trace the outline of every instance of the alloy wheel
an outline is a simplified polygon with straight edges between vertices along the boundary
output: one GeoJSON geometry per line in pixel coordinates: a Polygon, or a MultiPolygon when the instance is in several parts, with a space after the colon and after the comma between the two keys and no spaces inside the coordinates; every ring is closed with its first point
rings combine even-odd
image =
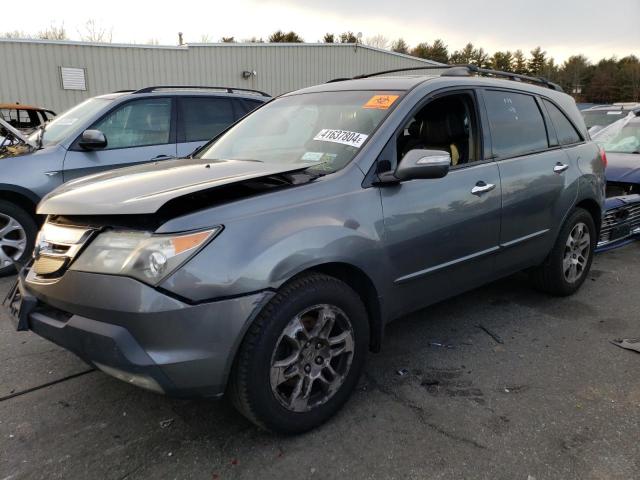
{"type": "Polygon", "coordinates": [[[566,242],[563,263],[563,271],[566,282],[574,283],[580,279],[584,273],[587,266],[591,249],[591,239],[588,227],[585,223],[579,222],[574,226],[569,235],[566,242]]]}
{"type": "Polygon", "coordinates": [[[278,339],[271,359],[270,380],[272,392],[282,406],[293,412],[305,412],[327,402],[336,393],[348,374],[352,362],[354,350],[354,337],[351,322],[345,313],[337,307],[329,304],[319,304],[303,310],[289,322],[278,339]]]}
{"type": "Polygon", "coordinates": [[[27,236],[24,227],[14,218],[6,214],[0,213],[0,268],[6,267],[11,265],[22,257],[25,251],[27,244],[27,236]]]}

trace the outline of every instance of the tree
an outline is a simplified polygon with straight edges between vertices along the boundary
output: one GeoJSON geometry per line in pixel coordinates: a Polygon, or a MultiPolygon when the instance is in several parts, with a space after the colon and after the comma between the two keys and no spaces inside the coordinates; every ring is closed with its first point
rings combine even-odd
{"type": "Polygon", "coordinates": [[[483,48],[473,49],[471,56],[470,63],[479,67],[480,68],[486,68],[490,67],[490,62],[489,55],[485,52],[483,48]]]}
{"type": "Polygon", "coordinates": [[[264,43],[264,41],[262,37],[259,38],[254,36],[250,38],[242,40],[242,42],[247,43],[264,43]]]}
{"type": "Polygon", "coordinates": [[[433,43],[429,48],[428,54],[427,58],[434,61],[442,63],[449,63],[449,57],[448,46],[440,39],[436,39],[433,43]]]}
{"type": "Polygon", "coordinates": [[[424,42],[417,44],[410,52],[411,55],[416,57],[423,58],[427,59],[427,53],[429,49],[429,47],[428,43],[424,42]]]}
{"type": "Polygon", "coordinates": [[[202,34],[200,38],[200,43],[211,43],[213,42],[213,38],[208,34],[202,34]]]}
{"type": "Polygon", "coordinates": [[[233,36],[229,36],[231,37],[222,37],[221,40],[222,43],[236,43],[235,37],[233,36]]]}
{"type": "Polygon", "coordinates": [[[513,73],[524,75],[528,74],[527,62],[526,58],[521,50],[516,50],[513,55],[513,73]]]}
{"type": "Polygon", "coordinates": [[[546,62],[547,62],[546,56],[546,52],[544,51],[539,46],[530,52],[531,53],[531,57],[527,63],[527,67],[529,74],[535,76],[539,76],[543,74],[546,62]]]}
{"type": "Polygon", "coordinates": [[[52,23],[49,28],[39,31],[36,38],[47,40],[68,40],[67,33],[63,23],[59,26],[52,23]]]}
{"type": "Polygon", "coordinates": [[[582,94],[583,90],[590,79],[590,64],[587,58],[583,55],[575,55],[570,57],[565,61],[560,69],[559,76],[560,83],[565,91],[576,96],[582,94]]]}
{"type": "Polygon", "coordinates": [[[372,37],[368,37],[365,41],[365,44],[375,48],[383,49],[387,49],[389,46],[389,40],[384,36],[379,34],[372,37]]]}
{"type": "Polygon", "coordinates": [[[474,54],[474,47],[472,43],[468,43],[462,50],[457,50],[451,55],[450,60],[451,64],[471,64],[474,54]]]}
{"type": "Polygon", "coordinates": [[[113,28],[106,28],[98,24],[95,19],[90,19],[86,21],[83,31],[78,30],[81,40],[88,42],[101,43],[112,43],[112,38],[113,28]]]}
{"type": "Polygon", "coordinates": [[[397,53],[408,54],[409,50],[409,46],[401,37],[393,42],[392,41],[391,50],[397,53]]]}
{"type": "Polygon", "coordinates": [[[620,93],[620,98],[624,101],[640,101],[640,59],[634,55],[630,55],[619,60],[618,64],[619,68],[618,80],[617,82],[620,93]]]}
{"type": "Polygon", "coordinates": [[[150,38],[144,43],[147,45],[159,45],[159,40],[156,38],[150,38]]]}
{"type": "Polygon", "coordinates": [[[277,31],[270,35],[268,39],[269,43],[302,43],[305,41],[298,34],[292,31],[285,33],[278,29],[277,31]]]}
{"type": "Polygon", "coordinates": [[[326,43],[334,43],[336,42],[335,35],[331,33],[326,33],[323,38],[323,42],[326,43]]]}
{"type": "Polygon", "coordinates": [[[339,36],[340,43],[359,43],[358,39],[354,33],[350,31],[346,32],[342,32],[339,36]]]}
{"type": "Polygon", "coordinates": [[[509,51],[504,52],[498,51],[491,57],[490,62],[491,68],[495,70],[510,72],[513,70],[513,54],[509,51]]]}
{"type": "Polygon", "coordinates": [[[11,39],[27,39],[32,38],[32,36],[23,31],[15,30],[14,31],[10,31],[0,34],[0,38],[11,39]]]}
{"type": "Polygon", "coordinates": [[[620,94],[618,86],[616,84],[616,79],[618,72],[618,66],[615,57],[608,59],[603,59],[599,61],[590,82],[585,89],[586,98],[591,102],[602,103],[611,103],[618,99],[620,94]]]}

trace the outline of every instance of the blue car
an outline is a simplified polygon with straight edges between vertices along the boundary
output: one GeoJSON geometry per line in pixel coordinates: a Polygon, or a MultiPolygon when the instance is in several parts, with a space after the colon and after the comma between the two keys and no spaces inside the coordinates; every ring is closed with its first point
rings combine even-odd
{"type": "Polygon", "coordinates": [[[604,214],[598,246],[599,251],[615,248],[628,243],[640,237],[640,109],[636,109],[625,118],[599,132],[594,136],[594,140],[605,149],[608,164],[606,170],[607,190],[604,214]]]}

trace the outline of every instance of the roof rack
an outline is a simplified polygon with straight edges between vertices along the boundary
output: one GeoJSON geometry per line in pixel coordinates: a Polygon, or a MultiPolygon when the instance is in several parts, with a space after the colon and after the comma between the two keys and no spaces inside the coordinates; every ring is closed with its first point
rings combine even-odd
{"type": "Polygon", "coordinates": [[[227,93],[243,92],[247,92],[266,97],[270,97],[270,95],[262,91],[244,88],[212,86],[202,86],[180,85],[162,85],[158,86],[151,86],[136,90],[132,92],[133,94],[150,93],[159,90],[214,90],[223,91],[227,93]]]}
{"type": "MultiPolygon", "coordinates": [[[[541,85],[554,90],[562,92],[563,90],[561,86],[548,80],[543,77],[536,77],[477,67],[479,66],[468,64],[456,64],[452,65],[436,65],[412,67],[394,69],[359,75],[351,79],[362,79],[392,73],[404,72],[418,70],[446,70],[440,76],[470,76],[474,75],[504,78],[515,81],[519,81],[541,85]]],[[[335,79],[334,81],[339,81],[342,79],[335,79]]]]}

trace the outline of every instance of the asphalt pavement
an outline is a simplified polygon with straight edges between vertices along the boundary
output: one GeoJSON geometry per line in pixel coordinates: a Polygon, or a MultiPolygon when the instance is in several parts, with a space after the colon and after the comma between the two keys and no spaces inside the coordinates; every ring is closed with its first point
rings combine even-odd
{"type": "MultiPolygon", "coordinates": [[[[586,284],[571,298],[553,298],[533,291],[521,274],[468,293],[394,322],[387,329],[383,352],[369,356],[365,374],[355,394],[337,416],[317,430],[295,437],[276,436],[260,431],[233,410],[225,401],[177,400],[146,392],[93,370],[71,354],[29,332],[15,332],[5,313],[0,313],[0,480],[27,479],[293,479],[297,478],[400,479],[581,479],[640,479],[640,354],[614,346],[611,339],[640,337],[640,242],[597,256],[586,284]]],[[[0,279],[0,299],[4,297],[13,278],[0,279]]]]}

